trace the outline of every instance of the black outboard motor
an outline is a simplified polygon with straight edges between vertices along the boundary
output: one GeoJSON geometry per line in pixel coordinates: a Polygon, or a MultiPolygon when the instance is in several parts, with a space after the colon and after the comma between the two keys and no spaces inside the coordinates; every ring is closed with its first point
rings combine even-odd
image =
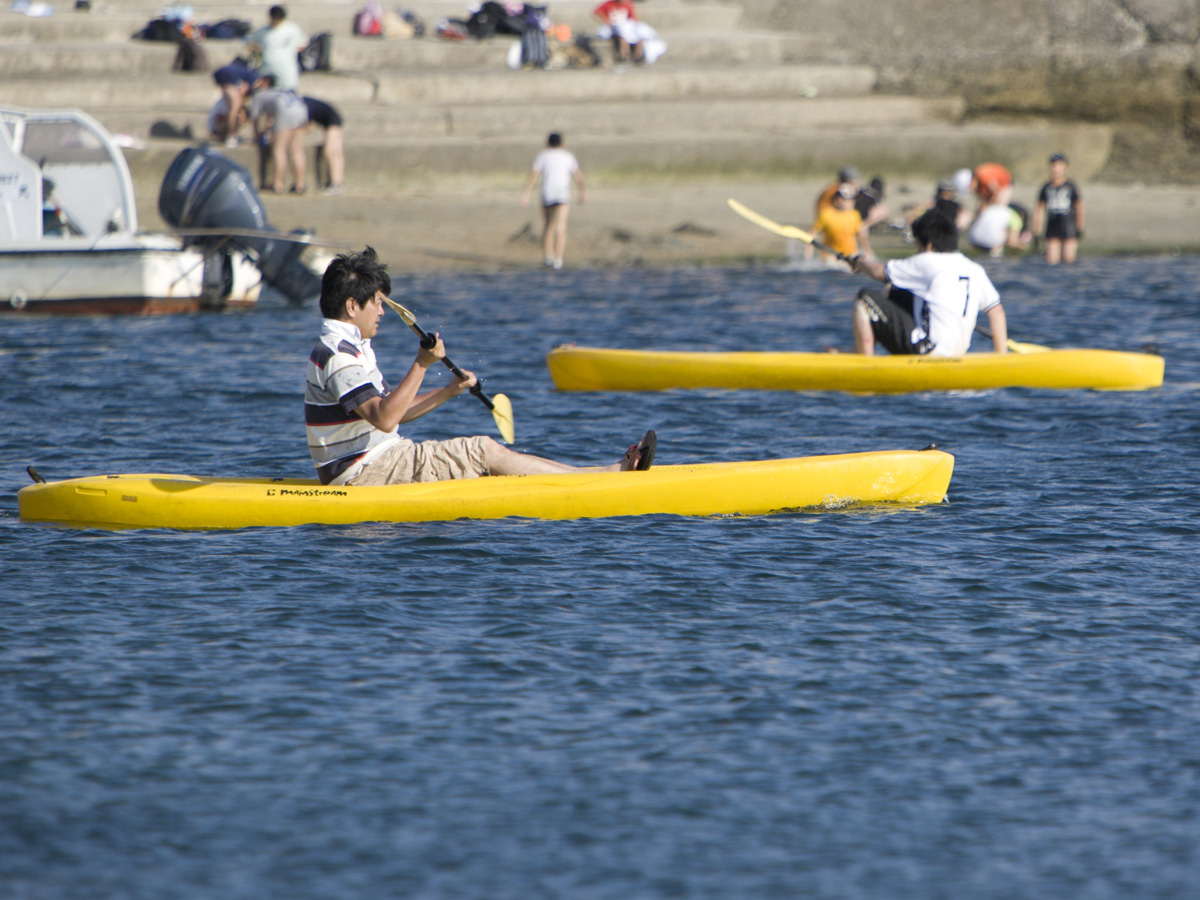
{"type": "MultiPolygon", "coordinates": [[[[267,222],[265,212],[253,187],[250,173],[235,162],[207,147],[196,147],[182,150],[171,164],[161,186],[158,207],[162,218],[171,226],[182,229],[228,229],[282,234],[267,222]]],[[[234,235],[223,246],[241,250],[254,260],[265,280],[295,303],[303,303],[320,295],[321,278],[299,260],[304,248],[303,243],[266,237],[234,235]]],[[[191,243],[202,246],[215,244],[212,238],[192,238],[191,243]]]]}

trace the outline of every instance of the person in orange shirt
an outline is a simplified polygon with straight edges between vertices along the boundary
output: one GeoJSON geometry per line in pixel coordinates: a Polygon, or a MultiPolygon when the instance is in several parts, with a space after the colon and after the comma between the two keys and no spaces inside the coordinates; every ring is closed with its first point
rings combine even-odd
{"type": "Polygon", "coordinates": [[[863,255],[872,256],[867,229],[855,206],[858,189],[851,184],[843,183],[832,198],[832,206],[822,210],[813,226],[814,236],[837,252],[847,257],[860,256],[860,243],[863,255]]]}
{"type": "Polygon", "coordinates": [[[857,191],[861,177],[858,169],[852,166],[847,166],[838,171],[838,180],[824,188],[815,203],[814,218],[818,218],[825,209],[832,208],[834,197],[844,185],[848,184],[857,191]]]}

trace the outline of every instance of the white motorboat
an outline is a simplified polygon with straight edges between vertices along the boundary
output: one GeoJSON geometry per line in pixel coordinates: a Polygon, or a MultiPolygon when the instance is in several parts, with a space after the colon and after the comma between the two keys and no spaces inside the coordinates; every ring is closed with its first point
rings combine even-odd
{"type": "Polygon", "coordinates": [[[132,178],[122,150],[104,126],[82,110],[28,110],[0,107],[0,313],[168,313],[255,303],[264,281],[279,287],[290,300],[302,303],[319,288],[319,278],[298,259],[311,237],[281,235],[268,225],[245,170],[211,150],[192,147],[180,154],[163,184],[162,208],[171,183],[176,201],[163,215],[170,225],[200,224],[205,227],[177,233],[140,233],[132,178]],[[230,210],[225,194],[235,196],[244,209],[230,210]],[[189,223],[170,219],[187,205],[189,223]],[[196,215],[213,205],[223,207],[214,215],[196,215]]]}

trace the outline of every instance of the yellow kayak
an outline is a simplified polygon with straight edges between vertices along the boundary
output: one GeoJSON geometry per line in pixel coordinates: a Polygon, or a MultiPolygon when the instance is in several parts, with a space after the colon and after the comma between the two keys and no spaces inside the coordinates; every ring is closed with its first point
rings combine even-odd
{"type": "Polygon", "coordinates": [[[323,486],[311,479],[208,478],[167,474],[130,474],[87,477],[28,485],[18,492],[20,519],[88,527],[131,528],[226,529],[245,527],[498,518],[516,516],[545,519],[565,519],[656,514],[695,515],[756,515],[794,509],[881,503],[928,504],[943,501],[955,462],[950,454],[931,449],[920,451],[886,451],[760,461],[658,466],[643,472],[590,472],[533,476],[513,476],[374,487],[323,486]]]}
{"type": "Polygon", "coordinates": [[[546,358],[556,388],[566,391],[650,391],[680,388],[702,388],[843,391],[859,393],[896,393],[937,390],[976,390],[1010,387],[1061,389],[1137,390],[1161,386],[1164,372],[1164,358],[1151,354],[1085,349],[1048,349],[1041,352],[997,354],[980,352],[953,358],[789,352],[700,352],[644,351],[570,346],[555,347],[546,358]]]}

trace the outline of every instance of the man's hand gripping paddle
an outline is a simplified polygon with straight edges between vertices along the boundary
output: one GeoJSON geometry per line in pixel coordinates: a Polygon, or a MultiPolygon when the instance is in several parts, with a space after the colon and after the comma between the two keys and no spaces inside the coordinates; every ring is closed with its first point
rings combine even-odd
{"type": "MultiPolygon", "coordinates": [[[[484,393],[481,386],[478,382],[469,389],[492,413],[499,431],[505,443],[512,445],[515,439],[515,430],[511,403],[508,397],[503,394],[496,394],[493,398],[484,393]]],[[[385,301],[419,337],[423,346],[428,349],[434,346],[437,339],[422,329],[417,322],[413,313],[404,306],[388,297],[384,297],[385,301]]],[[[442,362],[461,380],[465,380],[466,376],[448,357],[443,357],[442,362]]]]}
{"type": "Polygon", "coordinates": [[[821,251],[832,255],[843,262],[852,263],[852,259],[817,240],[809,233],[794,226],[781,225],[752,210],[730,197],[727,202],[731,209],[749,221],[764,229],[784,237],[796,239],[809,244],[821,251]]]}
{"type": "MultiPolygon", "coordinates": [[[[733,199],[728,199],[728,205],[738,214],[757,225],[780,236],[797,239],[810,244],[819,250],[835,255],[839,259],[853,265],[852,259],[815,240],[810,234],[796,227],[781,225],[750,209],[733,199]]],[[[1021,354],[1044,352],[1051,348],[1040,345],[1007,340],[1006,345],[1010,352],[1021,354]]],[[[977,326],[975,330],[991,339],[991,332],[981,326],[977,326]]]]}

